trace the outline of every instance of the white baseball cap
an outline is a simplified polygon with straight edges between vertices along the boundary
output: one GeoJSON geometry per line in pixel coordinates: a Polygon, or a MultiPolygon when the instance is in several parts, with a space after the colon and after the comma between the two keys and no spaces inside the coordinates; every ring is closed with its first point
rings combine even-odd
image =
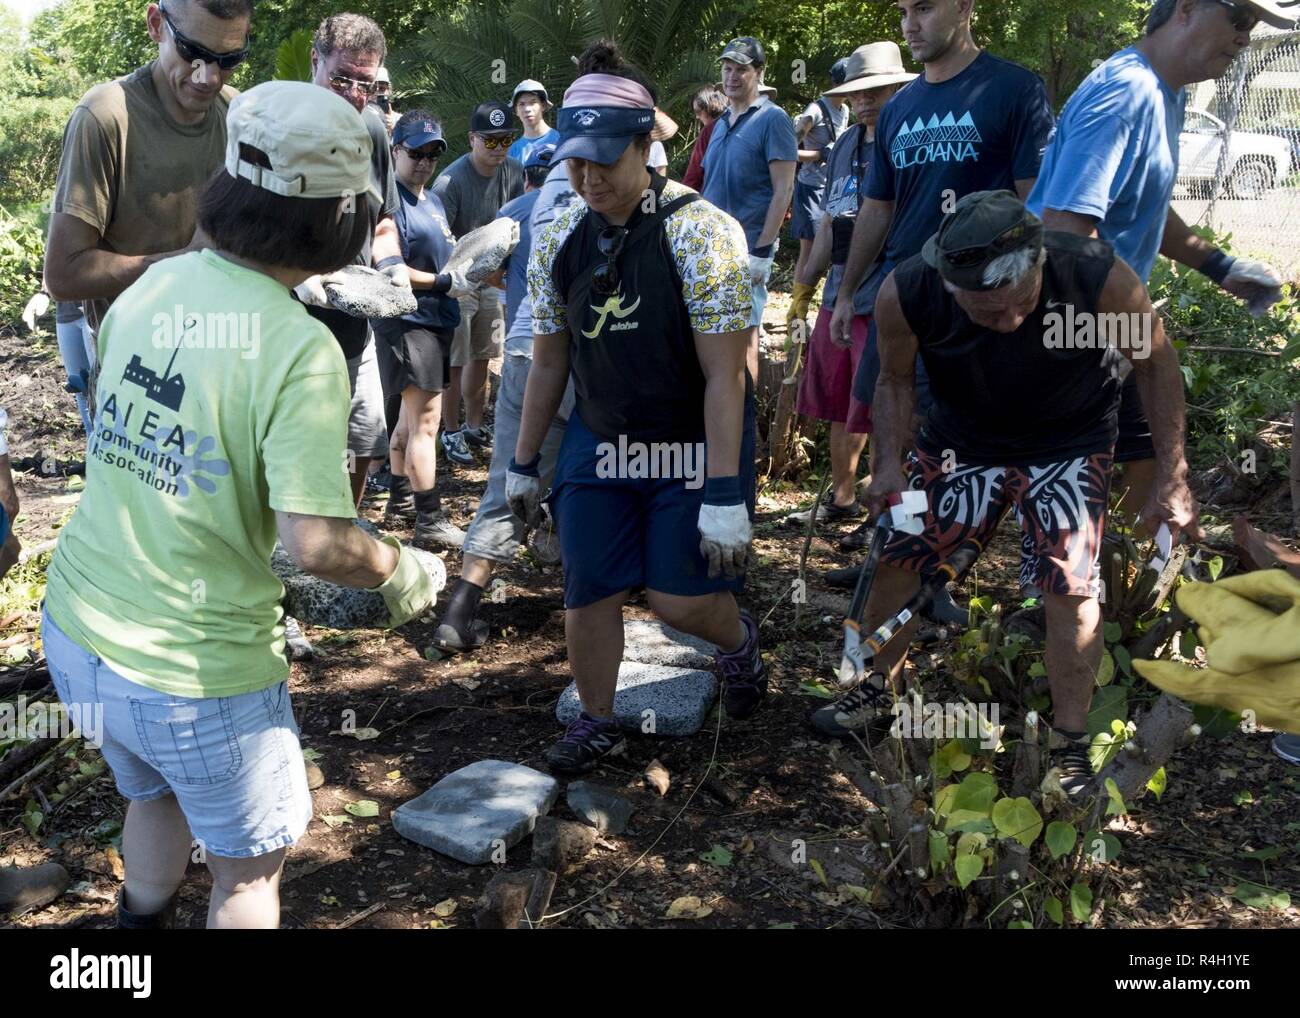
{"type": "Polygon", "coordinates": [[[226,171],[233,177],[242,178],[281,196],[311,198],[335,198],[369,193],[382,202],[371,171],[372,142],[362,117],[348,102],[330,90],[308,82],[271,80],[241,93],[231,102],[227,116],[226,171]],[[241,143],[255,148],[266,154],[271,167],[258,166],[239,157],[241,143]]]}

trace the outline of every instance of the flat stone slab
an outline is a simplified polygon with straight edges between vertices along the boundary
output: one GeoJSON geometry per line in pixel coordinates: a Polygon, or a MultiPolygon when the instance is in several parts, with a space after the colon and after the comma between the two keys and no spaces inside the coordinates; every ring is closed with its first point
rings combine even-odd
{"type": "MultiPolygon", "coordinates": [[[[383,628],[386,624],[390,614],[380,594],[334,584],[304,572],[294,563],[283,546],[277,543],[272,555],[271,566],[285,587],[284,605],[286,613],[307,624],[337,629],[383,628]]],[[[433,579],[435,590],[440,591],[446,586],[446,569],[442,560],[428,550],[409,547],[433,579]]],[[[380,531],[367,521],[359,520],[354,523],[374,538],[381,537],[380,531]]]]}
{"type": "MultiPolygon", "coordinates": [[[[717,679],[711,671],[624,661],[620,663],[614,706],[615,718],[625,729],[666,736],[690,736],[700,729],[714,702],[717,690],[717,679]]],[[[581,709],[576,684],[572,682],[561,695],[556,708],[557,720],[566,725],[576,719],[581,709]]]]}
{"type": "Polygon", "coordinates": [[[708,669],[713,665],[715,646],[704,640],[678,631],[657,620],[648,621],[634,620],[626,623],[624,629],[625,647],[623,657],[624,661],[699,669],[708,669]]]}
{"type": "Polygon", "coordinates": [[[574,814],[601,833],[620,834],[624,832],[634,811],[634,805],[628,798],[611,788],[593,781],[579,780],[569,784],[566,790],[566,802],[574,814]]]}
{"type": "Polygon", "coordinates": [[[548,813],[559,794],[559,784],[553,777],[522,765],[498,760],[481,760],[449,774],[419,796],[400,805],[392,814],[393,827],[404,837],[467,864],[478,865],[494,861],[504,862],[503,853],[533,831],[538,816],[548,813]]]}

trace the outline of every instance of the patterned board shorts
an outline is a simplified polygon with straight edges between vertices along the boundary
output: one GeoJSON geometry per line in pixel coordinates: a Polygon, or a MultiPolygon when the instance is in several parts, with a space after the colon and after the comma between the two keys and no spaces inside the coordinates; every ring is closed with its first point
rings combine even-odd
{"type": "Polygon", "coordinates": [[[1099,557],[1107,510],[1112,460],[1111,452],[1082,456],[1046,465],[1028,467],[967,465],[917,450],[908,455],[910,488],[925,491],[929,500],[924,529],[919,536],[897,535],[886,544],[882,559],[899,568],[928,575],[967,538],[974,538],[986,547],[1006,505],[1011,504],[1021,528],[1021,586],[1037,583],[1048,594],[1095,597],[1100,593],[1099,557]]]}

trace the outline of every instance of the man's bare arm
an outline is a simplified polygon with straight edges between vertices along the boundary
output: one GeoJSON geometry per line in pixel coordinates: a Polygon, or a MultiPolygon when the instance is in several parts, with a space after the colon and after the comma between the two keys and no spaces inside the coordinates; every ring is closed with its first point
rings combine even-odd
{"type": "MultiPolygon", "coordinates": [[[[903,448],[911,438],[914,403],[915,365],[918,347],[917,339],[901,309],[895,277],[892,271],[881,287],[875,308],[878,348],[881,366],[872,404],[875,431],[872,443],[872,474],[881,480],[881,489],[875,493],[882,496],[901,489],[903,448]]],[[[879,510],[883,504],[872,506],[879,510]]]]}
{"type": "Polygon", "coordinates": [[[1205,261],[1218,248],[1197,236],[1171,207],[1168,212],[1160,250],[1160,254],[1191,268],[1199,269],[1205,261]]]}
{"type": "Polygon", "coordinates": [[[1044,208],[1042,219],[1046,229],[1070,233],[1082,237],[1098,237],[1098,218],[1079,213],[1048,208],[1044,208]]]}
{"type": "Polygon", "coordinates": [[[147,255],[120,254],[106,249],[96,228],[73,215],[65,213],[54,213],[51,219],[45,266],[45,278],[48,291],[55,300],[68,301],[95,299],[114,299],[135,281],[155,262],[205,246],[200,231],[196,230],[195,237],[187,247],[178,250],[147,255]]]}
{"type": "Polygon", "coordinates": [[[869,268],[877,259],[888,236],[894,213],[894,202],[863,198],[855,222],[848,255],[837,301],[850,304],[869,268]]]}
{"type": "Polygon", "coordinates": [[[805,261],[802,274],[794,281],[806,285],[815,286],[829,266],[832,254],[832,240],[831,215],[823,214],[818,224],[812,246],[808,257],[805,261]]]}
{"type": "Polygon", "coordinates": [[[796,161],[775,160],[768,163],[773,194],[756,247],[763,247],[774,243],[778,237],[793,195],[796,161]]]}

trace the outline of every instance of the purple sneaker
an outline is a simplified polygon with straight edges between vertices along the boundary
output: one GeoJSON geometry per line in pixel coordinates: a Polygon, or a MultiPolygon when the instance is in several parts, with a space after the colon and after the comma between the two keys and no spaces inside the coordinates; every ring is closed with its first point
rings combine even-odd
{"type": "Polygon", "coordinates": [[[734,720],[742,720],[752,715],[759,707],[767,693],[767,679],[758,641],[758,627],[748,612],[741,610],[740,617],[746,633],[745,641],[740,648],[731,653],[715,652],[715,660],[723,682],[723,705],[728,716],[734,720]]]}
{"type": "Polygon", "coordinates": [[[626,749],[626,742],[619,724],[612,718],[596,718],[582,711],[567,728],[564,737],[547,752],[547,763],[552,771],[563,774],[582,774],[594,769],[603,758],[622,754],[626,749]]]}

